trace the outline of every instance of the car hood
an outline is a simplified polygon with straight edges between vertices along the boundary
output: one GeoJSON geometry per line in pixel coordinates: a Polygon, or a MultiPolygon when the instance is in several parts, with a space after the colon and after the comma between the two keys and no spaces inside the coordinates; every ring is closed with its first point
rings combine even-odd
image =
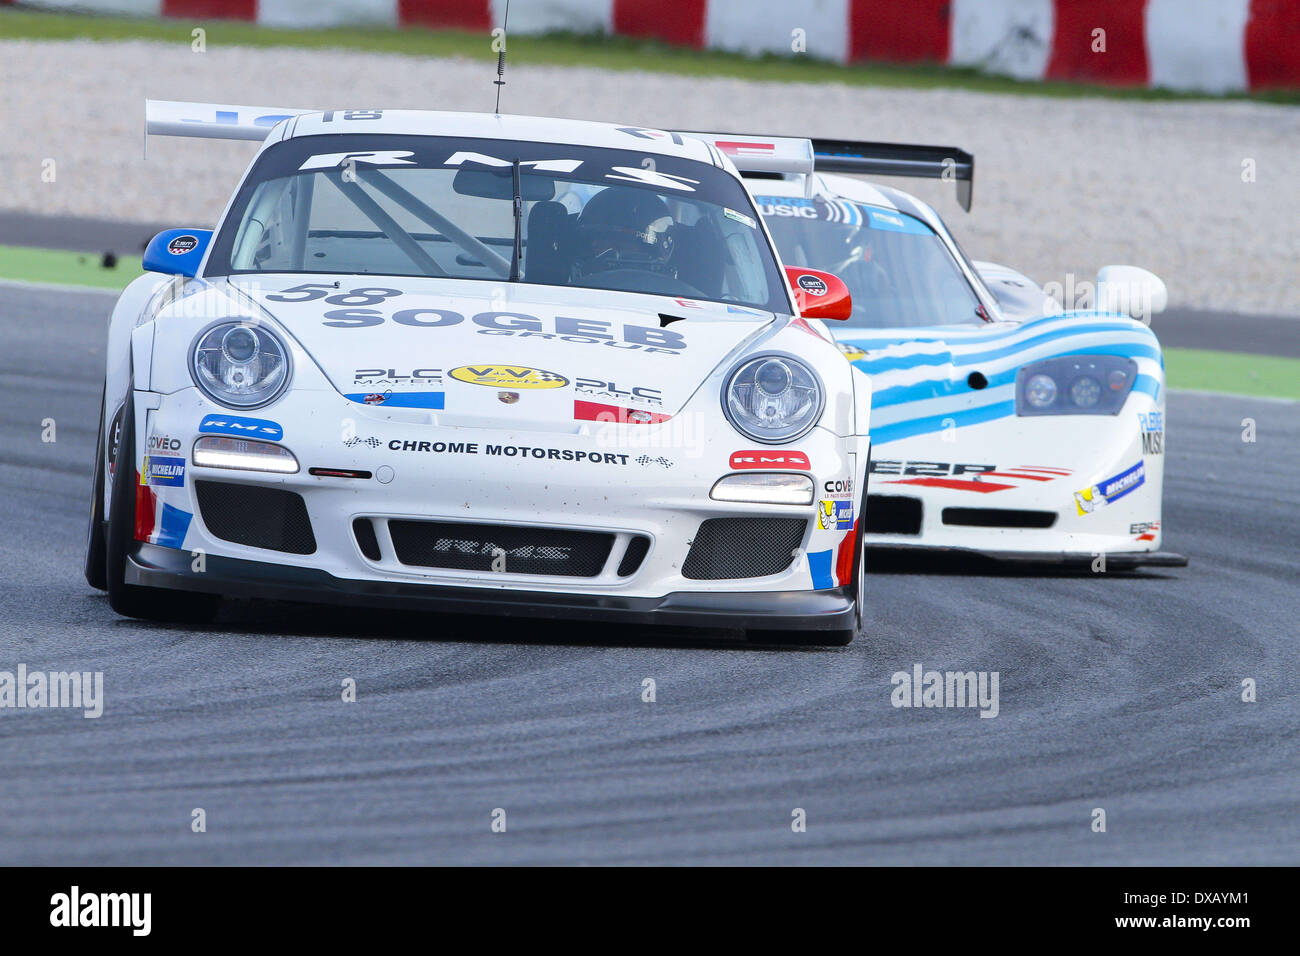
{"type": "Polygon", "coordinates": [[[231,289],[252,299],[288,331],[307,352],[338,390],[353,401],[387,409],[421,409],[436,413],[437,422],[487,425],[574,421],[610,408],[639,411],[642,422],[677,413],[716,367],[741,353],[776,320],[773,313],[718,303],[609,291],[468,280],[343,276],[263,276],[228,279],[231,289]]]}

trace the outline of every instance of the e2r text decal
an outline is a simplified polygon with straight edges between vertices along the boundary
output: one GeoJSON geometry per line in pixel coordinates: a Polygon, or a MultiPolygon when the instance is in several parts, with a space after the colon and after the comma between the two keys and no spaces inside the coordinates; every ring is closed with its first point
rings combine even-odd
{"type": "Polygon", "coordinates": [[[971,474],[996,471],[996,466],[991,464],[971,464],[907,461],[873,460],[869,464],[869,473],[878,474],[927,476],[941,476],[971,474]]]}

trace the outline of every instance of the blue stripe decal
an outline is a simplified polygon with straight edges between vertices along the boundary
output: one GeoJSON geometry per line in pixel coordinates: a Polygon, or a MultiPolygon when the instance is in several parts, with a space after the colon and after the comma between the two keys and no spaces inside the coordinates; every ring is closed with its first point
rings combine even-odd
{"type": "Polygon", "coordinates": [[[1133,391],[1147,394],[1154,400],[1158,398],[1160,387],[1160,382],[1153,377],[1143,374],[1139,374],[1135,379],[1133,387],[1133,391]]]}
{"type": "MultiPolygon", "coordinates": [[[[955,365],[969,365],[998,358],[1031,348],[1037,345],[1073,336],[1097,332],[1117,331],[1134,332],[1133,322],[1126,326],[1115,324],[1103,324],[1076,326],[1042,334],[996,349],[986,352],[962,355],[955,365]]],[[[1156,352],[1152,349],[1153,357],[1156,352]]]]}
{"type": "MultiPolygon", "coordinates": [[[[960,379],[928,380],[903,386],[893,386],[873,392],[872,403],[873,411],[880,408],[943,397],[955,397],[961,394],[975,394],[975,390],[971,390],[964,377],[960,379]]],[[[1014,383],[1019,367],[1015,367],[988,377],[988,384],[985,389],[994,388],[1014,383]]]]}
{"type": "Polygon", "coordinates": [[[872,430],[872,441],[880,444],[939,431],[946,427],[959,427],[983,423],[1014,415],[1015,401],[1006,401],[979,407],[893,423],[872,430]],[[945,422],[952,422],[951,426],[945,426],[945,422]]]}
{"type": "Polygon", "coordinates": [[[387,407],[422,408],[440,410],[444,408],[445,392],[393,392],[388,394],[382,393],[349,393],[344,396],[354,402],[387,407]],[[365,403],[366,397],[374,394],[385,395],[384,401],[376,403],[365,403]]]}
{"type": "Polygon", "coordinates": [[[987,332],[978,326],[960,327],[956,326],[919,328],[915,330],[901,329],[889,338],[850,338],[846,336],[837,337],[840,341],[860,347],[865,351],[914,342],[927,342],[942,341],[952,345],[975,344],[1013,337],[1036,327],[1085,319],[1119,319],[1127,330],[1136,332],[1145,327],[1125,317],[1112,313],[1086,312],[1074,312],[1034,319],[1014,326],[987,332]]]}
{"type": "Polygon", "coordinates": [[[180,549],[182,545],[192,518],[191,513],[164,503],[162,507],[161,519],[155,535],[155,543],[160,546],[180,549]]]}
{"type": "Polygon", "coordinates": [[[807,556],[814,589],[825,589],[835,587],[835,582],[832,573],[832,550],[826,550],[820,552],[808,553],[807,556]]]}
{"type": "Polygon", "coordinates": [[[921,353],[905,356],[891,357],[872,360],[862,359],[852,362],[856,367],[869,374],[895,370],[906,370],[916,367],[931,365],[938,366],[952,364],[952,354],[946,351],[937,353],[921,353]]]}

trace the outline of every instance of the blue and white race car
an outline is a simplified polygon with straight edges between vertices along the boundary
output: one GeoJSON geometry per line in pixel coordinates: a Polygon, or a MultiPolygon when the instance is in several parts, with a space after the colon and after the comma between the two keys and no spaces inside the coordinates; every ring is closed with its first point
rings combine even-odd
{"type": "Polygon", "coordinates": [[[970,551],[1000,558],[1118,568],[1147,564],[1185,564],[1186,558],[1161,551],[1165,413],[1165,390],[1161,346],[1142,318],[1163,309],[1168,294],[1159,278],[1133,266],[1108,266],[1098,274],[1095,310],[1065,312],[1031,280],[1006,266],[970,262],[933,208],[906,193],[834,172],[955,180],[960,202],[969,211],[974,172],[974,157],[954,148],[707,134],[706,138],[731,156],[743,174],[787,266],[823,269],[843,279],[852,295],[852,318],[831,328],[844,355],[873,379],[872,454],[866,526],[868,545],[970,551]]]}

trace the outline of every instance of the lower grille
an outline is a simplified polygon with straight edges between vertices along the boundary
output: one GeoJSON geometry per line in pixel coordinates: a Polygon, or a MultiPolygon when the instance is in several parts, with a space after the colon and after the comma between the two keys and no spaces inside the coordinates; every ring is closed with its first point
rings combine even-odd
{"type": "Polygon", "coordinates": [[[388,528],[398,560],[404,565],[475,571],[495,571],[503,573],[593,577],[600,573],[608,558],[615,538],[614,534],[546,528],[401,520],[389,520],[388,528]]]}
{"type": "Polygon", "coordinates": [[[648,553],[650,542],[649,538],[639,535],[631,538],[618,567],[618,575],[623,578],[634,574],[639,568],[648,553]]]}
{"type": "Polygon", "coordinates": [[[945,508],[942,512],[942,521],[946,525],[1010,528],[1049,528],[1054,524],[1057,516],[1056,512],[1025,510],[978,508],[945,508]]]}
{"type": "Polygon", "coordinates": [[[796,551],[802,543],[807,524],[806,520],[797,518],[712,518],[701,523],[682,568],[682,575],[688,579],[705,580],[740,579],[768,576],[784,571],[793,563],[796,551]]]}
{"type": "Polygon", "coordinates": [[[353,531],[358,545],[365,557],[372,561],[379,561],[382,557],[372,519],[365,518],[356,518],[353,522],[353,531]]]}
{"type": "Polygon", "coordinates": [[[866,533],[918,535],[921,531],[922,519],[922,504],[920,499],[907,496],[869,494],[867,498],[866,533]]]}
{"type": "Polygon", "coordinates": [[[210,533],[223,540],[247,546],[295,554],[310,554],[316,552],[316,542],[302,495],[287,490],[235,483],[199,480],[194,485],[202,521],[210,533]]]}

